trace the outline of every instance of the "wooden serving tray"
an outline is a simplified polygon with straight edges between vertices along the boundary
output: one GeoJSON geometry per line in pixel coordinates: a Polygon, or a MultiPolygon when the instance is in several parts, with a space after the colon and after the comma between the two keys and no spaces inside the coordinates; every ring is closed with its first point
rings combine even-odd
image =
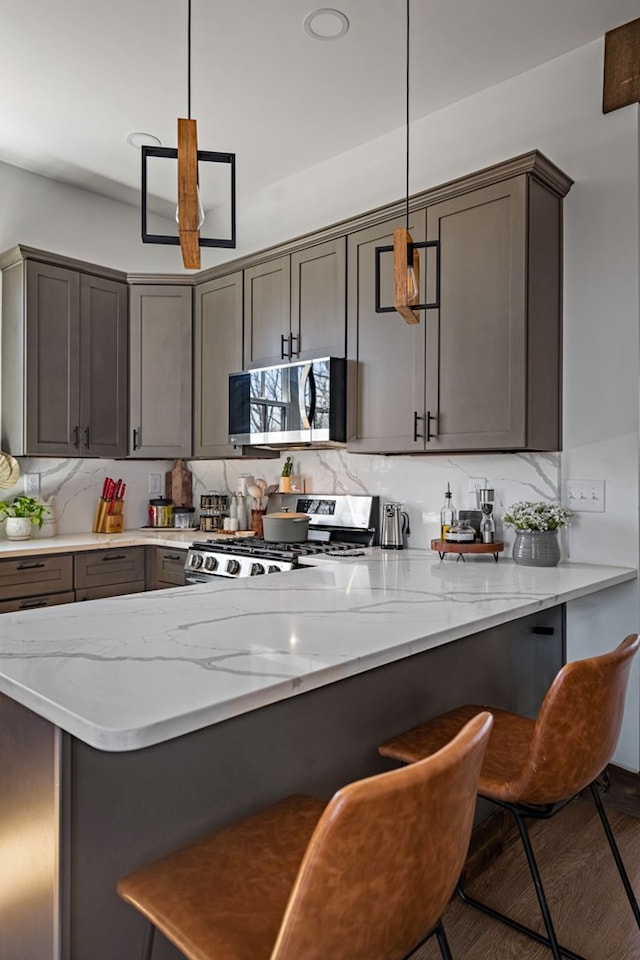
{"type": "Polygon", "coordinates": [[[447,553],[458,554],[457,559],[465,559],[464,554],[491,554],[497,563],[500,554],[504,549],[504,543],[497,541],[493,543],[467,542],[458,543],[435,539],[431,541],[431,549],[438,551],[441,561],[447,553]]]}

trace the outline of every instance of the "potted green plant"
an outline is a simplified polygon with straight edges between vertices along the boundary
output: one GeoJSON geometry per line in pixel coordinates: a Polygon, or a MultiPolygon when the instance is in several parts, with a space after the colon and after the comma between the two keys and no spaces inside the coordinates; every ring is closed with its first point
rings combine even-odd
{"type": "Polygon", "coordinates": [[[557,530],[568,526],[573,515],[571,511],[557,504],[546,502],[520,501],[508,508],[503,517],[504,524],[515,528],[516,536],[513,548],[513,558],[516,563],[534,566],[556,566],[560,558],[560,547],[557,537],[557,530]]]}
{"type": "Polygon", "coordinates": [[[282,468],[279,484],[279,492],[284,493],[289,493],[291,486],[291,480],[290,480],[293,469],[293,459],[291,456],[287,456],[282,468]]]}
{"type": "Polygon", "coordinates": [[[41,528],[44,517],[49,512],[49,508],[37,499],[25,496],[18,496],[10,503],[0,500],[0,519],[6,519],[6,534],[8,539],[17,540],[30,539],[33,526],[41,528]]]}

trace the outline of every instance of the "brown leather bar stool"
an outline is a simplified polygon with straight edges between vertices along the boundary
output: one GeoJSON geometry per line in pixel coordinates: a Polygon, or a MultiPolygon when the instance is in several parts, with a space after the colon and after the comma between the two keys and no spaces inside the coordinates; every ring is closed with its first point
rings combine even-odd
{"type": "Polygon", "coordinates": [[[435,933],[444,960],[452,960],[440,917],[455,888],[466,855],[473,821],[478,777],[493,721],[486,711],[471,719],[451,742],[433,756],[416,764],[352,783],[339,790],[329,803],[311,796],[292,796],[239,822],[207,836],[120,880],[117,892],[150,920],[143,948],[143,960],[150,959],[156,927],[190,960],[402,960],[435,933]]]}
{"type": "MultiPolygon", "coordinates": [[[[544,936],[467,895],[459,883],[458,892],[464,901],[549,947],[555,960],[564,956],[576,960],[585,958],[558,943],[527,828],[526,818],[548,819],[589,786],[637,924],[640,929],[640,911],[597,789],[596,779],[601,775],[615,749],[620,731],[631,662],[640,644],[638,635],[629,635],[613,652],[564,665],[546,695],[535,721],[503,710],[489,708],[494,717],[494,725],[479,781],[479,794],[514,814],[525,851],[548,936],[544,936]]],[[[449,740],[482,706],[462,706],[387,741],[378,749],[382,755],[408,763],[420,762],[449,740]]]]}

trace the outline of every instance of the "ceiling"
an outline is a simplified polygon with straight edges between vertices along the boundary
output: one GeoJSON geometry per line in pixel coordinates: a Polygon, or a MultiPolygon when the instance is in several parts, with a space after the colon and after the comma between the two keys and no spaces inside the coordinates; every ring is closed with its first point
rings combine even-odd
{"type": "MultiPolygon", "coordinates": [[[[236,152],[239,198],[405,124],[405,0],[329,0],[349,17],[350,30],[334,43],[311,40],[302,29],[303,18],[322,3],[301,0],[192,0],[193,38],[192,69],[192,114],[197,120],[200,149],[236,152]]],[[[176,117],[187,115],[187,0],[0,0],[1,45],[0,160],[137,205],[139,201],[140,153],[124,141],[132,130],[156,134],[165,146],[176,146],[176,117]]],[[[593,40],[639,15],[636,0],[412,0],[411,63],[411,115],[418,118],[593,40]]]]}

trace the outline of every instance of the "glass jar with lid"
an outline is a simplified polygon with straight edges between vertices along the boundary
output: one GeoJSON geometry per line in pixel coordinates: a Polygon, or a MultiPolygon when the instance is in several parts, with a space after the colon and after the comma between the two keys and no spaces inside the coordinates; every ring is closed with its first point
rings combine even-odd
{"type": "Polygon", "coordinates": [[[475,530],[468,520],[457,520],[452,524],[447,532],[446,537],[446,542],[463,543],[472,543],[475,539],[475,530]]]}

